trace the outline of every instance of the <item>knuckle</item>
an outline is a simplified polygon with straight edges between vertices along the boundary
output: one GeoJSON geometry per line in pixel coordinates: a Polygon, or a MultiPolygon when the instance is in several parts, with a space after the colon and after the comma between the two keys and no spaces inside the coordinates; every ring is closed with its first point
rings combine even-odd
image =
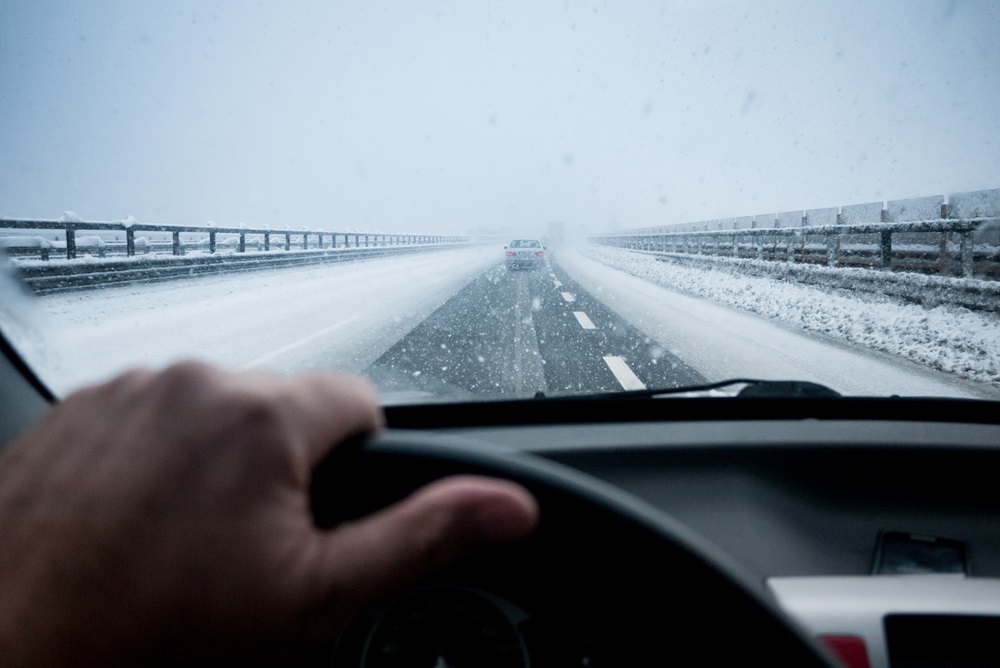
{"type": "Polygon", "coordinates": [[[239,376],[197,361],[185,361],[171,365],[157,377],[161,405],[166,406],[174,418],[183,417],[200,428],[211,428],[216,434],[218,441],[240,443],[245,447],[260,444],[279,430],[283,423],[282,412],[275,398],[258,386],[245,384],[239,376]]]}
{"type": "Polygon", "coordinates": [[[183,360],[170,365],[159,374],[159,379],[165,385],[173,389],[196,386],[204,386],[210,384],[216,379],[218,372],[212,367],[202,362],[191,360],[183,360]]]}

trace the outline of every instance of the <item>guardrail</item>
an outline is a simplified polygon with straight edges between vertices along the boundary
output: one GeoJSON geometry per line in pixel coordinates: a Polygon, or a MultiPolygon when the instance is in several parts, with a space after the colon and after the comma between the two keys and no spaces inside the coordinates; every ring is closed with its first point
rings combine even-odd
{"type": "Polygon", "coordinates": [[[883,222],[844,225],[665,232],[635,232],[591,237],[589,241],[594,244],[672,256],[720,257],[820,265],[836,268],[850,267],[993,279],[1000,279],[1000,246],[997,239],[1000,217],[978,217],[962,219],[940,219],[893,223],[883,222]]]}
{"type": "Polygon", "coordinates": [[[19,272],[30,289],[37,293],[76,290],[116,283],[152,282],[212,273],[250,270],[432,251],[478,242],[475,237],[354,232],[331,232],[322,230],[200,226],[177,226],[122,222],[27,220],[0,219],[0,229],[7,233],[0,237],[0,247],[17,260],[19,272]],[[53,230],[59,231],[65,240],[45,238],[53,230]],[[78,236],[79,232],[94,232],[90,237],[78,236]],[[18,231],[20,236],[10,236],[10,230],[18,231]]]}
{"type": "MultiPolygon", "coordinates": [[[[235,238],[235,252],[246,252],[248,239],[258,244],[264,252],[274,249],[291,250],[294,237],[297,247],[305,250],[310,248],[310,237],[315,243],[314,248],[350,248],[458,243],[466,242],[470,238],[461,236],[394,234],[363,232],[342,232],[304,229],[287,229],[235,227],[161,225],[119,221],[109,222],[0,219],[0,229],[32,231],[58,230],[64,234],[64,243],[35,236],[7,238],[12,242],[5,245],[16,254],[37,254],[41,260],[51,259],[53,250],[65,250],[66,259],[76,259],[79,247],[84,246],[93,250],[103,257],[110,253],[124,254],[129,257],[136,255],[137,247],[136,232],[165,233],[171,236],[170,249],[173,256],[183,255],[186,249],[193,247],[203,248],[210,253],[218,252],[219,236],[235,238]],[[77,233],[81,231],[117,233],[125,238],[123,243],[109,242],[99,236],[86,240],[90,243],[79,244],[77,233]],[[190,240],[190,235],[200,235],[200,240],[190,240]],[[186,243],[183,234],[189,235],[186,243]]],[[[149,252],[154,248],[154,244],[140,236],[139,250],[149,252]]]]}

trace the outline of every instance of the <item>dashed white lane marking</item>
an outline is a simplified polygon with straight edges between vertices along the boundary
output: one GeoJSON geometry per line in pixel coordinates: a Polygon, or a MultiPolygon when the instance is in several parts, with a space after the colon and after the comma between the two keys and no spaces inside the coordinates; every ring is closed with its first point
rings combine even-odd
{"type": "Polygon", "coordinates": [[[557,287],[561,287],[564,285],[557,279],[553,281],[556,288],[557,287]]]}
{"type": "Polygon", "coordinates": [[[243,365],[243,369],[253,368],[294,349],[302,346],[312,341],[348,324],[358,319],[361,316],[353,316],[312,333],[293,342],[255,359],[243,365]]]}
{"type": "Polygon", "coordinates": [[[618,381],[622,386],[624,390],[639,390],[647,388],[642,382],[634,373],[623,359],[618,356],[604,356],[603,359],[618,381]]]}
{"type": "Polygon", "coordinates": [[[592,321],[585,312],[577,311],[573,311],[574,315],[579,323],[583,329],[591,330],[596,329],[596,325],[592,321]]]}
{"type": "Polygon", "coordinates": [[[575,297],[573,294],[566,292],[561,292],[561,295],[566,302],[570,302],[571,303],[575,301],[575,297]]]}
{"type": "Polygon", "coordinates": [[[557,278],[554,272],[549,272],[549,274],[550,278],[555,279],[557,278]]]}

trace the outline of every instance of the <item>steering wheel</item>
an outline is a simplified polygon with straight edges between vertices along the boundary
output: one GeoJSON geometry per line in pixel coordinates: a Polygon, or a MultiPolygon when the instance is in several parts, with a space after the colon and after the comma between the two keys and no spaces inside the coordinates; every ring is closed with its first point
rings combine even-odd
{"type": "Polygon", "coordinates": [[[506,478],[526,486],[538,499],[542,517],[534,535],[518,543],[479,553],[441,572],[357,622],[341,637],[333,651],[333,665],[378,668],[397,666],[461,667],[466,666],[573,666],[577,668],[670,664],[741,665],[757,658],[772,666],[834,666],[772,603],[760,596],[723,556],[660,511],[600,481],[553,462],[447,436],[397,431],[339,449],[313,473],[312,510],[320,527],[359,517],[400,499],[426,483],[449,474],[469,473],[506,478]]]}

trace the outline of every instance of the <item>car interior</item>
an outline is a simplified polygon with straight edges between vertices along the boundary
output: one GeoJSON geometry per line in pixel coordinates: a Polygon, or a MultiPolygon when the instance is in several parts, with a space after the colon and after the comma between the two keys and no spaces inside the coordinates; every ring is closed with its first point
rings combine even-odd
{"type": "MultiPolygon", "coordinates": [[[[1000,418],[991,402],[972,400],[779,396],[758,392],[729,398],[661,398],[629,395],[385,407],[387,429],[375,439],[341,448],[314,473],[313,509],[321,527],[372,511],[428,481],[450,473],[477,472],[520,480],[540,498],[543,520],[537,534],[522,543],[476,556],[419,585],[387,609],[360,620],[317,659],[320,665],[399,665],[376,657],[374,646],[400,642],[417,654],[421,635],[437,625],[454,624],[450,639],[472,658],[503,636],[517,656],[500,665],[619,665],[656,658],[679,660],[693,652],[712,664],[759,657],[780,665],[827,665],[838,658],[853,666],[999,665],[995,639],[1000,623],[1000,497],[996,483],[1000,418]],[[419,620],[404,633],[393,619],[405,613],[419,620]]],[[[5,442],[38,418],[53,399],[6,340],[0,368],[0,436],[5,442]]]]}
{"type": "Polygon", "coordinates": [[[854,3],[699,1],[504,3],[75,3],[23,1],[0,6],[0,85],[6,96],[0,146],[0,243],[58,323],[42,332],[4,287],[8,262],[0,247],[0,450],[72,389],[139,364],[154,368],[194,356],[227,369],[295,373],[328,368],[367,374],[381,391],[386,428],[373,437],[342,444],[312,473],[311,510],[319,528],[366,515],[445,475],[475,473],[518,481],[540,500],[539,529],[523,541],[472,555],[370,609],[308,660],[310,665],[371,668],[574,667],[686,664],[910,668],[1000,668],[1000,216],[999,3],[988,0],[854,3]]]}

